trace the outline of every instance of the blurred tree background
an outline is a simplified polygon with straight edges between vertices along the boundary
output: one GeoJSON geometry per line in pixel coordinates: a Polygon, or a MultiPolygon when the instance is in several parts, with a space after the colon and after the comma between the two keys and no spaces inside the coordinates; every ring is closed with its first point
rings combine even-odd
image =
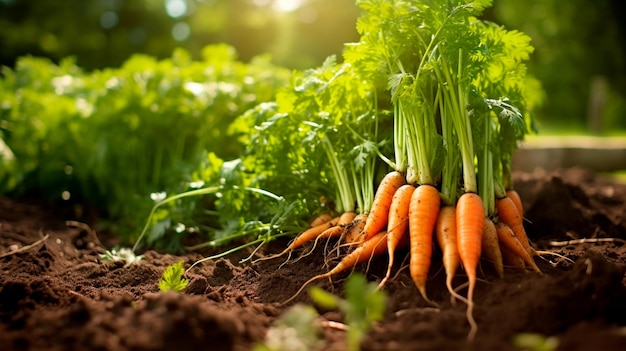
{"type": "MultiPolygon", "coordinates": [[[[145,53],[160,58],[169,57],[176,47],[182,47],[198,58],[206,44],[225,42],[235,47],[241,60],[245,61],[261,53],[270,53],[277,64],[298,69],[318,66],[327,55],[341,53],[343,43],[359,39],[354,24],[359,12],[353,0],[46,0],[0,0],[0,64],[12,67],[20,56],[29,55],[49,57],[56,62],[67,56],[74,56],[78,65],[86,69],[117,67],[134,53],[145,53]]],[[[544,106],[536,113],[540,128],[553,129],[564,128],[597,132],[626,128],[626,35],[624,27],[625,2],[621,0],[496,0],[487,17],[512,29],[519,29],[530,35],[536,48],[528,70],[542,82],[545,93],[544,106]]]]}

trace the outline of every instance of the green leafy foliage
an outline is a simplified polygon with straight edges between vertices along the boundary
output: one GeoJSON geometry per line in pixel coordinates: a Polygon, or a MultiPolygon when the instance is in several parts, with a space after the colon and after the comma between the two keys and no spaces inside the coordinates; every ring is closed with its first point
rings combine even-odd
{"type": "Polygon", "coordinates": [[[184,272],[183,262],[180,261],[168,266],[163,273],[162,279],[160,280],[158,284],[160,291],[165,292],[170,291],[179,292],[183,291],[188,284],[190,280],[183,278],[184,272]]]}
{"type": "Polygon", "coordinates": [[[354,273],[346,280],[345,291],[346,298],[342,299],[317,287],[312,287],[309,292],[314,302],[324,308],[331,309],[338,309],[344,316],[345,322],[348,326],[347,337],[347,342],[348,350],[359,350],[360,346],[360,342],[376,321],[382,319],[385,310],[387,295],[381,290],[377,289],[376,284],[368,283],[364,276],[360,274],[354,273]]]}
{"type": "MultiPolygon", "coordinates": [[[[30,57],[22,57],[14,70],[4,68],[0,82],[0,137],[13,155],[11,159],[0,157],[0,192],[16,194],[36,193],[52,201],[74,204],[84,212],[96,208],[101,216],[113,219],[123,226],[117,231],[129,236],[151,206],[150,194],[160,192],[177,192],[186,190],[197,165],[237,157],[244,147],[227,134],[228,127],[237,116],[250,107],[273,98],[278,87],[283,86],[290,73],[286,70],[272,65],[267,57],[258,57],[247,63],[237,61],[235,50],[225,45],[215,45],[204,48],[202,60],[194,61],[184,50],[176,50],[170,58],[160,60],[144,55],[136,55],[127,60],[121,67],[85,72],[70,57],[57,65],[45,59],[30,57]],[[206,150],[214,151],[213,157],[206,159],[206,150]]],[[[208,164],[208,170],[216,168],[208,164]]]]}
{"type": "Polygon", "coordinates": [[[379,137],[382,126],[382,119],[375,107],[376,95],[373,86],[355,70],[353,65],[336,63],[336,57],[329,57],[319,68],[294,73],[289,86],[279,90],[274,102],[260,105],[249,111],[233,125],[240,131],[253,130],[250,134],[241,133],[243,142],[249,145],[243,156],[243,164],[246,171],[255,174],[253,184],[282,195],[289,201],[301,201],[309,209],[308,216],[321,211],[342,211],[367,210],[365,198],[373,197],[372,183],[378,146],[384,146],[384,138],[379,137]],[[358,173],[366,176],[354,178],[358,173]],[[360,180],[369,184],[359,184],[360,180]]]}
{"type": "MultiPolygon", "coordinates": [[[[484,10],[492,5],[492,1],[447,1],[361,0],[356,3],[365,11],[357,22],[357,29],[362,37],[358,43],[348,45],[344,54],[346,62],[353,64],[356,70],[375,83],[377,92],[388,97],[393,109],[394,127],[394,167],[405,174],[409,183],[438,185],[446,180],[444,196],[447,202],[454,202],[458,184],[462,184],[464,191],[478,192],[477,172],[482,180],[496,178],[498,182],[509,182],[511,155],[532,125],[530,110],[540,102],[536,89],[536,81],[527,76],[525,64],[533,50],[528,36],[516,30],[509,31],[493,23],[478,19],[484,10]],[[443,173],[457,174],[453,149],[461,150],[463,179],[443,173]],[[496,162],[482,160],[496,156],[496,162]],[[453,128],[454,132],[442,133],[453,128]]],[[[491,180],[483,183],[480,190],[489,196],[488,188],[494,188],[491,180]]]]}

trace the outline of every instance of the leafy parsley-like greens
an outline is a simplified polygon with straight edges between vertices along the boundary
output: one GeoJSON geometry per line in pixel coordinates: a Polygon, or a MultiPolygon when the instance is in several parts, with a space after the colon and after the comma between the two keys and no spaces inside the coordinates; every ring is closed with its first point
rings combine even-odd
{"type": "Polygon", "coordinates": [[[188,284],[190,280],[183,278],[184,273],[183,262],[179,261],[167,267],[164,272],[162,278],[158,283],[160,291],[164,292],[171,291],[179,292],[183,291],[188,284]]]}

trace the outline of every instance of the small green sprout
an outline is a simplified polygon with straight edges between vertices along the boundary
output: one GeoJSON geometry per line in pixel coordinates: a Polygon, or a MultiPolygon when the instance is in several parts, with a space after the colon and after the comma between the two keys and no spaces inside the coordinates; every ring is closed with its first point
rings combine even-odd
{"type": "Polygon", "coordinates": [[[124,267],[127,267],[134,263],[140,261],[143,257],[143,255],[135,255],[131,249],[127,248],[122,248],[118,249],[113,247],[113,249],[104,251],[106,252],[99,257],[104,261],[111,261],[115,262],[120,261],[125,261],[124,267]]]}
{"type": "Polygon", "coordinates": [[[183,278],[184,273],[183,262],[179,261],[167,267],[164,272],[162,278],[158,283],[160,291],[165,292],[170,291],[174,291],[179,292],[183,291],[188,284],[189,280],[183,278]]]}
{"type": "Polygon", "coordinates": [[[514,337],[513,344],[522,350],[531,351],[555,351],[558,346],[558,339],[555,337],[548,337],[540,334],[532,333],[520,333],[514,337]]]}
{"type": "Polygon", "coordinates": [[[322,343],[321,336],[322,334],[317,312],[312,306],[302,305],[295,305],[274,322],[267,332],[264,342],[255,346],[253,351],[303,351],[320,350],[322,343]]]}
{"type": "Polygon", "coordinates": [[[347,333],[347,340],[348,350],[353,351],[359,350],[360,346],[360,342],[373,325],[373,323],[383,318],[387,297],[383,291],[377,289],[376,285],[372,283],[368,283],[364,276],[360,274],[354,273],[348,279],[345,286],[346,300],[342,299],[318,287],[312,287],[309,291],[311,298],[319,305],[325,308],[336,308],[343,313],[348,328],[347,333]]]}

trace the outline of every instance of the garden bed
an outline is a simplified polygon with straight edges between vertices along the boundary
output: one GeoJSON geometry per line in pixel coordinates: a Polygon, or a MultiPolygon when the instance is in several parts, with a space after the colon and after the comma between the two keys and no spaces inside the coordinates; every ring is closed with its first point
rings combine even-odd
{"type": "MultiPolygon", "coordinates": [[[[109,236],[98,236],[86,229],[66,226],[62,217],[30,201],[0,200],[0,344],[8,350],[249,350],[263,339],[268,328],[286,309],[280,303],[290,297],[308,278],[326,271],[322,245],[311,254],[299,260],[282,265],[284,259],[239,263],[252,251],[240,251],[226,258],[206,262],[191,270],[188,276],[190,283],[183,293],[160,293],[157,283],[167,265],[183,260],[186,267],[203,257],[199,254],[177,256],[148,251],[139,263],[127,266],[122,263],[102,261],[99,256],[109,245],[109,236]],[[12,252],[47,236],[42,243],[16,253],[12,252]]],[[[362,343],[362,350],[516,350],[512,339],[523,332],[557,337],[560,350],[622,350],[626,342],[626,216],[626,185],[596,175],[586,170],[573,168],[554,172],[515,173],[515,184],[524,201],[527,233],[539,249],[555,252],[568,259],[551,256],[535,258],[544,275],[507,269],[503,280],[496,279],[488,264],[482,264],[475,298],[478,333],[473,344],[465,341],[468,330],[464,303],[450,304],[439,254],[435,251],[428,286],[429,296],[442,306],[431,308],[419,295],[405,268],[385,286],[389,297],[385,318],[375,326],[362,343]],[[616,238],[612,241],[575,242],[557,247],[553,242],[583,239],[616,238]]],[[[325,350],[345,350],[344,331],[327,327],[324,331],[325,350]]],[[[358,268],[372,281],[381,280],[388,260],[382,257],[358,268]]],[[[341,296],[346,274],[341,274],[331,281],[323,280],[315,284],[341,296]]],[[[287,244],[287,240],[278,240],[260,249],[259,254],[279,253],[287,244]]],[[[319,310],[326,319],[342,321],[338,312],[319,310]]],[[[307,294],[301,294],[296,302],[312,303],[307,294]]],[[[454,286],[466,281],[460,270],[454,286]]]]}

